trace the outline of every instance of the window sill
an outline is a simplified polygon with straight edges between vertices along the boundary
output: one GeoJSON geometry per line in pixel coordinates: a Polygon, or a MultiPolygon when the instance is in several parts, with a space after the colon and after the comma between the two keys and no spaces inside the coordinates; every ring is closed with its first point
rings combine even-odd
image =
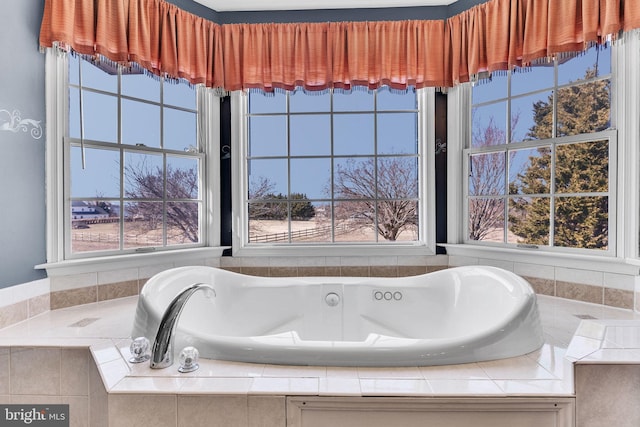
{"type": "Polygon", "coordinates": [[[346,244],[344,245],[320,246],[305,245],[303,246],[280,246],[276,245],[254,246],[245,246],[234,251],[232,256],[243,257],[329,257],[380,256],[425,256],[436,255],[435,251],[431,248],[425,245],[354,245],[346,244]]]}
{"type": "Polygon", "coordinates": [[[163,264],[172,264],[172,263],[184,265],[190,262],[202,261],[206,259],[219,258],[227,247],[209,247],[205,248],[186,249],[148,253],[142,253],[78,259],[36,265],[35,269],[46,269],[48,277],[51,277],[114,270],[129,268],[135,268],[163,264]]]}
{"type": "Polygon", "coordinates": [[[478,258],[478,263],[482,263],[486,260],[518,263],[535,264],[559,267],[633,275],[639,275],[640,260],[625,259],[608,256],[604,256],[537,251],[529,249],[486,247],[477,245],[455,244],[438,244],[446,249],[447,255],[474,258],[478,258]]]}

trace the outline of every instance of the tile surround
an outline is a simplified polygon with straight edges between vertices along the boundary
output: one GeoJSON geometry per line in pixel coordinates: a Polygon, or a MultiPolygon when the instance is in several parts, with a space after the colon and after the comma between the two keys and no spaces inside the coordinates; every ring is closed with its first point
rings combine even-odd
{"type": "MultiPolygon", "coordinates": [[[[282,427],[286,425],[287,395],[363,398],[374,395],[377,399],[414,397],[423,398],[512,398],[516,396],[573,398],[573,375],[558,367],[566,352],[591,365],[616,353],[618,358],[628,357],[640,366],[640,333],[629,320],[608,321],[606,330],[600,320],[580,324],[579,335],[570,353],[565,347],[548,343],[538,351],[528,355],[499,361],[434,367],[379,368],[301,367],[201,360],[201,370],[184,376],[172,370],[150,370],[147,366],[127,364],[129,341],[119,319],[124,313],[134,311],[135,298],[100,302],[84,308],[74,307],[56,311],[47,316],[31,320],[32,325],[15,325],[13,334],[0,333],[0,400],[18,403],[70,403],[73,425],[94,427],[147,425],[170,426],[195,426],[282,427]],[[106,329],[104,335],[111,338],[77,340],[60,337],[60,327],[90,316],[107,317],[110,312],[116,329],[106,329]],[[41,343],[42,347],[18,344],[30,340],[41,343]],[[590,342],[600,339],[604,344],[592,348],[590,342]],[[610,353],[596,355],[604,350],[610,353]]],[[[567,313],[582,312],[614,318],[627,319],[639,316],[629,312],[545,297],[541,301],[543,318],[549,319],[545,325],[573,330],[580,320],[567,313]]],[[[621,383],[631,396],[638,396],[636,373],[624,371],[617,374],[631,380],[621,383]]],[[[595,376],[608,374],[589,374],[585,380],[576,379],[576,385],[584,384],[590,394],[595,376]]],[[[608,400],[604,397],[620,392],[612,388],[602,396],[601,407],[608,400]]],[[[634,411],[627,414],[636,424],[615,424],[620,426],[637,425],[634,411]]],[[[551,337],[557,334],[552,327],[545,332],[551,337]]]]}
{"type": "MultiPolygon", "coordinates": [[[[640,311],[640,290],[636,290],[636,276],[604,272],[598,272],[569,268],[459,256],[436,255],[432,256],[316,257],[224,257],[214,260],[194,260],[193,264],[214,265],[228,270],[250,275],[279,277],[332,276],[357,276],[400,277],[417,275],[455,266],[482,264],[494,265],[511,270],[525,277],[532,285],[536,293],[632,310],[640,311]]],[[[148,278],[165,269],[178,266],[172,263],[109,271],[61,276],[0,290],[0,328],[8,326],[52,310],[100,301],[137,295],[148,278]]]]}

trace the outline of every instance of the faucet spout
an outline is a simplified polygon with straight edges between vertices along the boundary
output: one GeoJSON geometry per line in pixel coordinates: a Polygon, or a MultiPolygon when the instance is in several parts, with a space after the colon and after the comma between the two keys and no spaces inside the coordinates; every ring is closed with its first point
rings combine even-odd
{"type": "Polygon", "coordinates": [[[174,298],[165,311],[158,328],[152,348],[151,356],[150,367],[154,369],[159,369],[171,366],[173,362],[173,339],[175,328],[181,313],[186,303],[194,293],[200,290],[210,290],[215,297],[215,290],[209,285],[202,283],[196,283],[184,289],[174,298]]]}

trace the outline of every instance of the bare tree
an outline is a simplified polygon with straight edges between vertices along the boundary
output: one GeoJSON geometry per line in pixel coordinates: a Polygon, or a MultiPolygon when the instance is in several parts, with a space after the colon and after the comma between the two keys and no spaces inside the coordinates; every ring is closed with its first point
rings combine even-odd
{"type": "Polygon", "coordinates": [[[198,203],[188,201],[197,199],[198,193],[198,174],[196,168],[184,169],[176,169],[167,164],[166,179],[161,167],[150,167],[145,161],[137,165],[126,165],[125,172],[127,186],[126,197],[133,199],[141,199],[130,204],[128,216],[143,220],[139,224],[143,230],[148,231],[160,228],[164,217],[166,215],[167,232],[171,238],[199,242],[199,208],[198,203]],[[166,204],[161,202],[168,200],[166,204]]]}
{"type": "MultiPolygon", "coordinates": [[[[469,195],[474,196],[469,199],[468,226],[468,235],[470,240],[482,240],[495,230],[504,227],[505,208],[503,196],[506,190],[505,175],[508,160],[506,152],[499,151],[492,153],[482,153],[471,156],[469,168],[469,195]]],[[[507,138],[504,130],[499,128],[491,116],[485,128],[473,128],[472,141],[472,147],[484,147],[501,145],[505,144],[507,138]]],[[[519,114],[513,114],[511,122],[511,134],[512,136],[519,120],[519,114]]]]}
{"type": "Polygon", "coordinates": [[[417,163],[415,157],[379,157],[376,162],[376,158],[356,159],[348,159],[346,163],[337,167],[334,185],[334,198],[345,200],[336,204],[335,215],[338,220],[349,222],[359,227],[365,227],[374,228],[379,235],[390,241],[395,241],[404,230],[417,230],[417,207],[418,185],[417,163]]]}

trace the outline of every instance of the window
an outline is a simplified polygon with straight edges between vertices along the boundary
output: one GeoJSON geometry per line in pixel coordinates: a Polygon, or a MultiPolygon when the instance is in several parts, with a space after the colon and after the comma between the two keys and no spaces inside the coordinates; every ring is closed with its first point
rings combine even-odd
{"type": "Polygon", "coordinates": [[[235,97],[244,120],[239,133],[243,134],[238,167],[242,172],[242,210],[239,214],[243,224],[242,246],[249,247],[271,246],[366,245],[424,246],[428,232],[425,189],[426,153],[427,138],[423,137],[424,106],[427,92],[410,90],[405,93],[396,93],[384,88],[377,91],[329,91],[318,94],[298,90],[267,95],[254,91],[235,97]]]}
{"type": "Polygon", "coordinates": [[[203,217],[207,207],[203,176],[206,169],[205,144],[198,130],[198,112],[197,89],[185,83],[171,81],[99,62],[91,62],[78,56],[64,55],[68,63],[64,89],[68,102],[66,106],[63,160],[65,173],[63,183],[64,205],[64,259],[202,246],[206,243],[207,220],[203,217]]]}
{"type": "Polygon", "coordinates": [[[593,47],[581,56],[569,56],[534,67],[528,72],[512,71],[492,78],[491,82],[474,86],[472,94],[471,135],[466,151],[466,242],[566,250],[595,250],[604,253],[615,253],[615,189],[617,136],[611,129],[611,53],[608,47],[593,47]]]}

